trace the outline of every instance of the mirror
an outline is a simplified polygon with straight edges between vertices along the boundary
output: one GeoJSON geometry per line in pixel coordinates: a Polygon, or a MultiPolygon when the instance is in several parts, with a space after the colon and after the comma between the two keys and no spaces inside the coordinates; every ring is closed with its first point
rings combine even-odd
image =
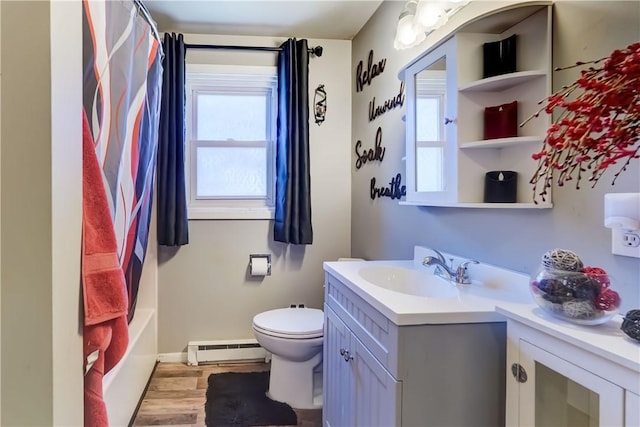
{"type": "Polygon", "coordinates": [[[414,75],[415,81],[415,186],[417,192],[443,192],[445,187],[444,165],[446,142],[445,134],[446,82],[446,57],[442,57],[414,75]]]}
{"type": "Polygon", "coordinates": [[[409,64],[403,71],[402,77],[406,83],[406,141],[407,201],[411,203],[451,203],[457,201],[457,131],[455,118],[457,109],[456,58],[452,51],[455,46],[455,40],[451,39],[438,46],[409,64]]]}

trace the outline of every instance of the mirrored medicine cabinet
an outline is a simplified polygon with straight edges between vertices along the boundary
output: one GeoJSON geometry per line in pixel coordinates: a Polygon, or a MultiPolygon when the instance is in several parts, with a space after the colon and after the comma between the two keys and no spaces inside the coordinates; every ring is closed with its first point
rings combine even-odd
{"type": "Polygon", "coordinates": [[[519,128],[517,136],[495,139],[484,139],[484,108],[518,101],[518,124],[539,110],[538,101],[551,94],[551,5],[547,2],[524,2],[502,8],[464,25],[411,62],[400,71],[399,77],[405,81],[406,95],[406,160],[407,194],[402,204],[415,205],[485,208],[548,208],[552,206],[550,198],[544,203],[533,203],[533,195],[529,181],[538,164],[530,156],[540,149],[551,119],[543,114],[519,128]],[[516,55],[518,68],[514,72],[483,78],[483,44],[504,39],[515,34],[517,42],[516,55]],[[518,176],[516,200],[511,203],[485,203],[485,177],[489,171],[516,171],[518,176]]]}

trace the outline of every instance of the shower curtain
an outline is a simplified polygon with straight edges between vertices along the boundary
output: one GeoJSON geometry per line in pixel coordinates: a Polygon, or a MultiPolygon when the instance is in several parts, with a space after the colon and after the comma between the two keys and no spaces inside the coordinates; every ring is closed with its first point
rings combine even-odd
{"type": "Polygon", "coordinates": [[[103,174],[103,182],[117,243],[117,256],[125,275],[128,298],[128,321],[133,318],[140,278],[146,250],[152,201],[157,145],[162,70],[160,41],[155,38],[148,22],[138,15],[137,8],[132,1],[85,1],[83,57],[84,67],[84,107],[94,141],[96,155],[103,174]]]}
{"type": "Polygon", "coordinates": [[[155,26],[141,4],[130,0],[98,1],[83,0],[83,143],[85,148],[83,160],[83,222],[82,279],[84,307],[85,425],[109,425],[102,395],[102,377],[123,357],[128,341],[127,323],[133,319],[142,269],[147,247],[155,171],[162,74],[162,50],[155,26]]]}

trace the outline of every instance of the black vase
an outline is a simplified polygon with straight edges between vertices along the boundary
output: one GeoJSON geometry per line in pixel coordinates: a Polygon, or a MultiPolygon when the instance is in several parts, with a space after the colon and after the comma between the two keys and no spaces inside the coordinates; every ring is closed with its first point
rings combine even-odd
{"type": "Polygon", "coordinates": [[[504,74],[511,73],[516,71],[516,34],[500,41],[483,43],[483,78],[504,74]]]}

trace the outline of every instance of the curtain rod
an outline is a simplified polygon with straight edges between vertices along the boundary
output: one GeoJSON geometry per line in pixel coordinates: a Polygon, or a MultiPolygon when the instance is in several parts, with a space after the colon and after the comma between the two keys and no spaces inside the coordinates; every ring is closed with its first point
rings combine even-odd
{"type": "MultiPolygon", "coordinates": [[[[226,45],[214,45],[192,44],[185,44],[185,48],[190,49],[209,49],[242,50],[269,51],[279,51],[282,49],[279,47],[272,47],[250,46],[226,45]]],[[[315,46],[307,49],[309,53],[317,57],[321,57],[323,52],[323,46],[315,46]]]]}
{"type": "Polygon", "coordinates": [[[134,4],[137,8],[138,11],[146,21],[150,27],[151,32],[159,43],[159,49],[162,55],[163,54],[162,47],[162,39],[157,29],[156,23],[152,18],[148,10],[141,0],[134,0],[134,4]]]}

